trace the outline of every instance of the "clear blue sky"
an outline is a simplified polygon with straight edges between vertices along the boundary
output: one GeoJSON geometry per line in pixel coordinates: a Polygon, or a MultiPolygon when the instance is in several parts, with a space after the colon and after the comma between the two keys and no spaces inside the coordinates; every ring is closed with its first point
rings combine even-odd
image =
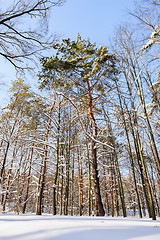
{"type": "MultiPolygon", "coordinates": [[[[67,0],[65,4],[61,7],[55,7],[52,12],[50,18],[50,32],[54,32],[62,38],[67,38],[76,39],[78,32],[84,38],[90,37],[91,42],[95,42],[99,45],[108,45],[109,41],[112,37],[115,28],[121,23],[125,22],[130,21],[130,17],[127,13],[127,9],[133,10],[134,6],[134,0],[67,0]]],[[[5,60],[0,58],[1,63],[0,66],[0,76],[1,80],[0,83],[4,82],[6,85],[0,85],[0,106],[5,106],[8,102],[8,95],[7,91],[10,85],[10,80],[16,80],[16,75],[13,66],[5,60]]],[[[33,81],[29,76],[27,80],[30,85],[33,81]]]]}
{"type": "Polygon", "coordinates": [[[85,38],[89,37],[93,42],[97,42],[98,45],[105,45],[110,37],[111,37],[113,33],[113,29],[121,23],[127,21],[131,18],[127,13],[127,9],[133,9],[134,5],[134,0],[67,0],[63,7],[58,8],[54,8],[52,17],[51,21],[52,29],[65,38],[69,37],[75,39],[78,33],[80,33],[84,39],[85,38]]]}

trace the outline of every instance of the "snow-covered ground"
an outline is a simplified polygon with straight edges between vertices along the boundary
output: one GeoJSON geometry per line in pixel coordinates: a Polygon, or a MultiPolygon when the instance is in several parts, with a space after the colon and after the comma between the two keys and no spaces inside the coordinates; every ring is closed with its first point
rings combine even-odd
{"type": "Polygon", "coordinates": [[[149,219],[128,218],[124,218],[98,217],[82,217],[60,216],[42,215],[44,216],[26,215],[10,215],[12,214],[4,215],[0,214],[0,240],[115,240],[160,240],[160,219],[156,221],[153,221],[149,219]]]}

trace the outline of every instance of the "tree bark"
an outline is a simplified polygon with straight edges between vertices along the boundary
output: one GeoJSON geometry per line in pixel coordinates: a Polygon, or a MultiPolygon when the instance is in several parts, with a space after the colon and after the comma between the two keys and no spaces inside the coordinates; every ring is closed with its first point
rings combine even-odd
{"type": "Polygon", "coordinates": [[[60,116],[61,107],[60,109],[61,102],[59,102],[58,115],[58,120],[57,135],[57,144],[56,159],[56,167],[55,176],[53,184],[53,215],[56,215],[57,213],[56,204],[57,206],[56,199],[56,188],[58,176],[59,164],[59,159],[60,143],[60,131],[61,115],[60,116]]]}
{"type": "MultiPolygon", "coordinates": [[[[36,215],[41,215],[42,213],[42,202],[44,189],[45,185],[46,175],[47,159],[48,151],[48,146],[49,145],[45,144],[44,149],[44,154],[43,163],[42,172],[40,176],[39,187],[37,196],[36,209],[36,215]]],[[[51,122],[52,112],[54,108],[55,102],[54,102],[50,109],[49,116],[49,118],[47,126],[45,139],[46,143],[48,142],[49,132],[50,132],[51,122]]]]}
{"type": "MultiPolygon", "coordinates": [[[[91,140],[91,144],[92,158],[92,171],[94,182],[94,186],[95,204],[95,210],[96,216],[104,216],[105,214],[105,213],[102,202],[100,191],[100,186],[98,174],[97,158],[97,154],[96,143],[94,140],[91,140]]],[[[88,79],[87,81],[89,97],[89,113],[93,126],[93,130],[92,134],[95,140],[97,137],[97,127],[95,119],[93,113],[93,99],[91,94],[91,90],[88,79]]]]}
{"type": "Polygon", "coordinates": [[[77,154],[78,168],[78,172],[79,186],[79,212],[80,216],[82,216],[83,202],[82,195],[83,197],[82,182],[81,169],[80,165],[79,150],[77,145],[77,154]]]}
{"type": "Polygon", "coordinates": [[[30,182],[31,174],[32,159],[33,157],[34,143],[33,141],[32,145],[30,157],[29,167],[27,179],[26,191],[25,192],[24,203],[22,211],[23,215],[24,214],[26,209],[28,199],[29,191],[30,182]]]}

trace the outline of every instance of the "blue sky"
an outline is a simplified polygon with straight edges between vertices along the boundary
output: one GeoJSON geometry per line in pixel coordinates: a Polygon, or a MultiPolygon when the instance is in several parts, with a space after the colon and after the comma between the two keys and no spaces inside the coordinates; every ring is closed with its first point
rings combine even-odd
{"type": "Polygon", "coordinates": [[[75,39],[78,33],[80,33],[84,39],[85,38],[89,37],[93,42],[97,42],[98,45],[106,45],[108,39],[112,36],[114,28],[120,24],[120,23],[128,21],[130,17],[127,13],[127,9],[133,9],[134,5],[134,0],[67,0],[63,7],[58,8],[54,8],[52,17],[51,19],[52,29],[65,38],[69,37],[75,39]]]}
{"type": "MultiPolygon", "coordinates": [[[[97,46],[102,45],[108,45],[109,41],[112,37],[115,29],[120,24],[125,22],[130,21],[130,17],[127,13],[127,10],[133,10],[134,6],[134,0],[67,0],[63,6],[59,7],[55,7],[51,13],[50,20],[50,32],[56,33],[60,38],[67,38],[76,39],[78,32],[84,38],[90,37],[91,42],[96,42],[97,46]]],[[[8,97],[9,95],[7,91],[10,85],[10,81],[16,79],[16,74],[13,66],[4,59],[0,58],[1,63],[0,66],[0,79],[1,77],[0,86],[0,106],[5,106],[8,102],[8,97]],[[1,84],[4,83],[4,85],[1,84]]],[[[30,85],[33,81],[31,77],[27,77],[27,81],[30,85]]]]}

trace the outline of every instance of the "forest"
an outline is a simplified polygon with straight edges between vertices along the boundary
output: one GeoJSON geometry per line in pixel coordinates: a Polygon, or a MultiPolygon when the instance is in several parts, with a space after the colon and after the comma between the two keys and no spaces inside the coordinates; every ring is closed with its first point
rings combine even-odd
{"type": "Polygon", "coordinates": [[[47,39],[38,32],[28,29],[24,30],[17,26],[16,20],[24,18],[39,19],[47,25],[48,10],[57,5],[61,6],[64,1],[55,1],[41,0],[29,1],[28,5],[23,5],[22,1],[16,0],[12,6],[0,14],[0,55],[13,65],[18,73],[23,73],[11,85],[9,103],[1,109],[0,120],[0,198],[1,212],[32,213],[39,215],[44,213],[56,215],[103,216],[137,216],[141,218],[147,216],[155,221],[160,215],[160,71],[159,65],[160,61],[160,2],[148,0],[138,1],[134,12],[129,13],[135,20],[135,24],[125,24],[118,27],[112,39],[110,46],[98,46],[94,43],[78,34],[76,39],[67,38],[57,41],[55,37],[47,39]],[[37,90],[25,82],[23,76],[24,72],[32,69],[38,63],[39,72],[33,78],[33,83],[38,82],[37,90]],[[48,54],[48,49],[52,49],[52,54],[48,54]]]}

